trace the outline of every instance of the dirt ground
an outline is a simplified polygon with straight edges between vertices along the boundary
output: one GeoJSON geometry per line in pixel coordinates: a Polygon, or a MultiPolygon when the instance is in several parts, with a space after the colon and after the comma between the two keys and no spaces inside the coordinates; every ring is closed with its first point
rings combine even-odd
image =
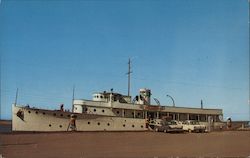
{"type": "Polygon", "coordinates": [[[84,132],[62,133],[0,133],[0,153],[5,158],[19,158],[23,157],[44,158],[44,157],[51,158],[59,157],[61,158],[76,157],[80,158],[95,157],[146,157],[150,158],[171,157],[246,157],[250,156],[250,131],[224,131],[226,132],[198,133],[172,134],[149,132],[84,132]]]}

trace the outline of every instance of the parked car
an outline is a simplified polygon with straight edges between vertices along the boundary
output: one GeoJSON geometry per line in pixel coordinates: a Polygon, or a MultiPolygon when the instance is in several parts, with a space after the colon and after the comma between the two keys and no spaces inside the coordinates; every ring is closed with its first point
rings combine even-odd
{"type": "Polygon", "coordinates": [[[198,121],[194,120],[187,120],[181,123],[182,127],[183,125],[183,129],[184,131],[193,132],[201,132],[201,133],[206,131],[206,127],[205,125],[201,125],[198,121]]]}
{"type": "Polygon", "coordinates": [[[178,124],[178,122],[174,120],[170,121],[166,121],[160,120],[162,121],[155,121],[154,128],[153,126],[154,131],[159,132],[166,132],[164,133],[170,132],[168,133],[173,132],[184,132],[183,127],[182,125],[178,124]]]}

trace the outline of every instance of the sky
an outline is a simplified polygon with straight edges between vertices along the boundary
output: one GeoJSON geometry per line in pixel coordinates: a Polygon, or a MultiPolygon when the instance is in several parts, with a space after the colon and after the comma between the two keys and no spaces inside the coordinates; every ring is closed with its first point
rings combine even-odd
{"type": "Polygon", "coordinates": [[[94,92],[109,91],[112,87],[117,93],[127,94],[127,83],[128,59],[131,58],[131,96],[137,95],[140,88],[151,88],[152,97],[158,99],[162,105],[172,106],[172,100],[165,95],[171,95],[178,107],[194,107],[199,108],[202,99],[204,108],[223,109],[224,119],[230,117],[234,120],[250,120],[249,89],[249,0],[129,0],[66,0],[62,1],[36,0],[1,0],[0,9],[0,30],[1,92],[0,119],[11,119],[11,106],[15,101],[16,90],[18,87],[18,94],[17,103],[47,109],[58,109],[61,103],[65,103],[65,108],[71,109],[73,86],[75,86],[75,99],[91,99],[94,92]]]}

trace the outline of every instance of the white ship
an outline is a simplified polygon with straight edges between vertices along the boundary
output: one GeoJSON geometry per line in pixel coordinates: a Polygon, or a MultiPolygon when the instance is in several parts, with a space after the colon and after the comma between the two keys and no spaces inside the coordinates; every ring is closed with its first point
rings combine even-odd
{"type": "Polygon", "coordinates": [[[49,110],[33,108],[13,104],[12,110],[13,108],[12,127],[13,131],[68,131],[71,119],[75,117],[75,126],[77,131],[143,131],[148,130],[147,125],[147,119],[156,119],[169,117],[172,119],[180,121],[189,120],[197,120],[204,124],[209,122],[209,118],[213,117],[213,123],[219,123],[222,116],[222,110],[220,109],[187,108],[181,107],[164,106],[156,105],[150,105],[150,89],[140,89],[140,94],[136,96],[134,102],[131,102],[131,97],[111,92],[93,93],[93,100],[73,100],[73,112],[68,112],[60,110],[49,110]]]}
{"type": "MultiPolygon", "coordinates": [[[[214,127],[218,126],[222,120],[223,114],[221,109],[204,109],[203,107],[199,108],[191,108],[171,106],[161,106],[158,100],[155,99],[158,105],[151,105],[151,90],[144,88],[139,90],[139,94],[132,100],[131,95],[124,95],[117,93],[112,92],[114,91],[94,93],[92,100],[81,99],[81,100],[73,99],[72,112],[68,112],[63,110],[50,110],[34,108],[15,104],[12,105],[12,131],[69,131],[73,130],[80,131],[144,131],[148,130],[148,120],[153,119],[161,119],[168,118],[179,121],[192,120],[197,120],[206,125],[212,121],[214,127]]],[[[130,81],[130,61],[129,64],[129,76],[128,80],[130,81]]]]}

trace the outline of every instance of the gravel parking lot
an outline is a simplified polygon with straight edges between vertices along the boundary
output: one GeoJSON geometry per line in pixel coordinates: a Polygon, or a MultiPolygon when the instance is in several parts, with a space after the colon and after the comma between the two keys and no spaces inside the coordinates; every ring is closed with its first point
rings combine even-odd
{"type": "Polygon", "coordinates": [[[25,157],[34,157],[38,158],[47,157],[59,157],[61,158],[76,157],[150,157],[154,158],[158,157],[246,157],[250,156],[250,131],[226,131],[222,132],[200,133],[168,134],[170,133],[142,132],[85,132],[63,133],[0,133],[0,152],[4,158],[25,157]]]}

